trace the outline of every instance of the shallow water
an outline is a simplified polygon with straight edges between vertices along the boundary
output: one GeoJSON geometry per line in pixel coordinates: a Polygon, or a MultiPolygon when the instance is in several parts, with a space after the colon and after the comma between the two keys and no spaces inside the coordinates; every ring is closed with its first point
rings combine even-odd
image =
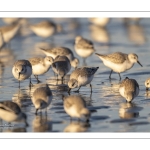
{"type": "MultiPolygon", "coordinates": [[[[140,20],[139,24],[134,24],[132,23],[127,26],[124,25],[121,18],[112,18],[106,28],[98,29],[94,27],[89,23],[87,18],[51,18],[55,22],[62,24],[64,30],[63,33],[56,34],[53,38],[44,39],[37,36],[25,27],[21,30],[20,34],[15,37],[6,48],[2,49],[0,53],[1,64],[0,65],[0,101],[9,100],[16,102],[27,115],[27,121],[29,126],[25,128],[23,123],[12,123],[13,127],[6,127],[0,128],[0,132],[62,132],[66,131],[83,132],[150,132],[150,91],[146,92],[144,82],[150,75],[150,62],[149,58],[150,46],[150,18],[144,18],[140,20]],[[85,100],[92,114],[89,123],[79,122],[76,119],[70,124],[70,117],[65,112],[63,106],[62,95],[68,95],[66,86],[58,86],[51,68],[45,75],[39,76],[39,78],[42,82],[41,84],[48,83],[53,93],[53,99],[51,104],[48,108],[47,117],[43,111],[42,115],[35,116],[35,109],[31,101],[32,94],[36,87],[41,85],[37,84],[35,79],[32,75],[32,81],[34,85],[30,92],[28,85],[29,85],[29,80],[22,81],[20,91],[18,88],[18,81],[12,76],[12,67],[14,62],[19,59],[27,59],[36,56],[46,56],[37,48],[42,46],[47,47],[51,47],[53,43],[54,46],[62,46],[70,48],[74,53],[76,57],[80,59],[80,66],[88,66],[99,67],[92,82],[93,90],[92,96],[90,93],[90,86],[82,87],[79,94],[71,91],[71,95],[75,94],[82,96],[85,100]],[[112,75],[112,81],[108,80],[110,69],[104,66],[98,57],[94,54],[84,60],[75,53],[73,43],[74,45],[74,39],[77,35],[81,35],[86,38],[93,41],[97,53],[107,54],[118,51],[126,53],[135,53],[139,56],[139,60],[143,66],[143,68],[136,63],[133,68],[121,74],[123,80],[126,77],[133,78],[137,81],[140,87],[140,94],[134,99],[132,104],[128,104],[123,97],[121,97],[118,91],[119,83],[120,83],[118,74],[114,73],[112,75]],[[94,28],[94,31],[90,29],[94,28]]],[[[35,23],[49,18],[29,18],[23,22],[35,23]]],[[[65,83],[66,85],[70,76],[65,76],[65,83]]],[[[1,18],[0,25],[5,25],[1,18]]],[[[1,124],[7,124],[4,120],[1,124]]],[[[73,69],[68,73],[70,74],[73,69]]]]}

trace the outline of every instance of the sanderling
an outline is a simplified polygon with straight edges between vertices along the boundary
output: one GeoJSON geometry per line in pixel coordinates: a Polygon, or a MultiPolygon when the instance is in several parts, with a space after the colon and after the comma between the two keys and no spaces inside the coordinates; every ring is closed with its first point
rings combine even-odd
{"type": "Polygon", "coordinates": [[[53,96],[51,91],[48,85],[46,83],[46,86],[43,86],[38,88],[33,92],[32,101],[34,105],[36,110],[35,114],[37,115],[38,110],[41,109],[47,108],[50,104],[52,100],[53,96]]]}
{"type": "Polygon", "coordinates": [[[146,79],[145,83],[146,89],[147,91],[150,87],[150,78],[149,78],[147,79],[146,79]]]}
{"type": "Polygon", "coordinates": [[[38,80],[38,75],[41,75],[47,72],[48,72],[49,68],[50,70],[51,65],[53,62],[54,61],[52,57],[48,56],[44,57],[46,58],[40,57],[34,57],[29,59],[30,64],[31,62],[32,68],[32,73],[35,77],[37,79],[37,83],[41,82],[38,80]]]}
{"type": "Polygon", "coordinates": [[[118,73],[121,81],[121,78],[120,73],[122,72],[126,72],[124,71],[128,70],[133,67],[134,63],[137,63],[142,66],[140,62],[138,61],[138,57],[137,55],[133,53],[127,54],[119,52],[116,52],[111,54],[105,55],[104,55],[96,53],[94,54],[98,55],[99,58],[103,61],[104,65],[110,68],[111,68],[111,72],[110,73],[109,78],[111,78],[111,75],[113,71],[118,73]]]}
{"type": "Polygon", "coordinates": [[[76,52],[80,57],[85,58],[86,58],[93,54],[94,50],[95,52],[94,46],[92,42],[88,40],[83,38],[84,37],[78,36],[75,38],[75,43],[74,47],[76,52]]]}
{"type": "Polygon", "coordinates": [[[3,22],[5,22],[7,24],[13,24],[20,20],[20,18],[17,18],[13,17],[11,18],[2,18],[3,22]]]}
{"type": "Polygon", "coordinates": [[[111,18],[100,17],[96,17],[98,18],[89,18],[89,21],[94,24],[101,27],[105,27],[108,23],[110,19],[111,18]]]}
{"type": "Polygon", "coordinates": [[[5,44],[2,32],[0,30],[0,50],[5,44]]]}
{"type": "Polygon", "coordinates": [[[90,115],[90,111],[86,108],[86,104],[84,100],[81,96],[75,95],[71,95],[69,96],[65,96],[63,97],[64,105],[64,109],[68,115],[70,115],[71,118],[75,117],[79,119],[86,119],[87,123],[89,121],[90,115]]]}
{"type": "Polygon", "coordinates": [[[57,75],[58,78],[58,74],[60,76],[62,80],[62,84],[63,84],[63,80],[65,75],[70,71],[71,67],[71,65],[69,59],[65,56],[57,56],[54,61],[52,65],[53,72],[54,71],[57,75]]]}
{"type": "Polygon", "coordinates": [[[13,122],[18,122],[22,121],[25,122],[26,126],[28,126],[27,121],[26,122],[27,117],[25,113],[22,112],[19,106],[15,103],[11,101],[7,101],[9,100],[5,101],[1,101],[0,104],[0,118],[4,120],[5,121],[10,122],[8,123],[13,122]]]}
{"type": "Polygon", "coordinates": [[[30,25],[30,28],[36,35],[46,38],[51,36],[57,32],[60,32],[62,29],[60,25],[56,25],[56,24],[50,21],[46,20],[44,21],[43,21],[33,25],[30,25]]]}
{"type": "Polygon", "coordinates": [[[19,80],[19,89],[20,87],[20,81],[24,80],[30,77],[30,84],[29,85],[30,87],[32,83],[31,82],[31,77],[30,76],[32,75],[32,67],[31,63],[27,60],[19,60],[15,62],[12,69],[12,73],[14,77],[18,80],[19,80]]]}
{"type": "Polygon", "coordinates": [[[22,25],[18,23],[16,24],[6,26],[0,27],[0,31],[2,32],[5,43],[8,43],[13,37],[14,39],[14,37],[18,32],[21,26],[22,25]]]}
{"type": "Polygon", "coordinates": [[[121,83],[119,89],[119,91],[122,97],[123,96],[126,100],[127,102],[131,102],[137,95],[138,97],[139,91],[139,86],[136,80],[134,79],[129,79],[127,76],[121,83]]]}
{"type": "Polygon", "coordinates": [[[63,47],[53,47],[55,48],[48,49],[40,48],[44,54],[47,54],[45,55],[53,57],[54,60],[57,56],[66,56],[70,61],[72,67],[76,68],[78,66],[79,62],[80,61],[76,58],[75,58],[73,53],[69,48],[63,47]]]}
{"type": "MultiPolygon", "coordinates": [[[[78,68],[71,73],[69,82],[68,83],[69,88],[68,92],[69,94],[72,88],[77,88],[77,87],[79,88],[76,92],[79,92],[79,90],[81,87],[82,86],[84,86],[88,84],[92,81],[93,78],[95,73],[99,67],[81,67],[83,68],[78,68]]],[[[91,91],[92,93],[92,86],[90,83],[91,91]]]]}

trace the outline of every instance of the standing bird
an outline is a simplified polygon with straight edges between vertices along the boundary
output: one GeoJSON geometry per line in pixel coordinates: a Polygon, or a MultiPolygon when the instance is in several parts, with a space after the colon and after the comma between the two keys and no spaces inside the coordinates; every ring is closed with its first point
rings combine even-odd
{"type": "Polygon", "coordinates": [[[84,63],[85,62],[85,58],[86,58],[92,55],[94,51],[95,51],[94,46],[92,42],[80,36],[77,36],[75,39],[75,43],[74,47],[77,54],[84,59],[84,63]]]}
{"type": "Polygon", "coordinates": [[[1,31],[0,29],[0,51],[2,47],[3,48],[5,44],[2,32],[1,31]]]}
{"type": "Polygon", "coordinates": [[[0,27],[0,31],[2,32],[3,38],[5,43],[7,43],[12,39],[13,39],[18,32],[21,26],[22,25],[18,23],[14,23],[16,24],[4,26],[0,27]]]}
{"type": "Polygon", "coordinates": [[[71,65],[69,59],[65,56],[57,56],[54,61],[52,65],[53,72],[54,71],[57,75],[57,79],[59,74],[59,76],[60,76],[62,80],[62,84],[63,84],[63,80],[66,74],[70,71],[71,67],[71,65]]]}
{"type": "Polygon", "coordinates": [[[119,91],[122,97],[123,96],[126,100],[126,101],[130,103],[137,95],[138,97],[139,91],[139,86],[136,80],[134,79],[129,79],[127,76],[122,82],[120,85],[119,90],[119,91]]]}
{"type": "Polygon", "coordinates": [[[89,21],[94,24],[101,27],[105,27],[108,23],[110,19],[111,18],[100,17],[96,17],[98,18],[89,18],[89,21]]]}
{"type": "Polygon", "coordinates": [[[28,124],[26,120],[27,120],[27,118],[26,114],[22,112],[19,106],[15,103],[11,101],[7,100],[5,101],[1,101],[0,104],[0,118],[4,120],[5,121],[10,122],[8,123],[13,122],[19,122],[21,121],[25,122],[26,126],[28,126],[28,124]]]}
{"type": "Polygon", "coordinates": [[[41,22],[40,22],[36,24],[30,26],[29,28],[38,36],[42,37],[47,38],[53,35],[57,32],[60,32],[62,29],[60,25],[56,25],[56,24],[50,21],[46,20],[41,22]]]}
{"type": "Polygon", "coordinates": [[[56,47],[49,49],[45,49],[41,48],[42,52],[48,56],[54,57],[52,58],[54,59],[58,56],[65,56],[70,60],[71,66],[75,68],[76,69],[79,63],[79,61],[76,57],[75,59],[73,52],[68,48],[64,47],[56,47]]]}
{"type": "Polygon", "coordinates": [[[31,63],[27,60],[19,60],[15,62],[12,69],[12,73],[14,77],[18,80],[19,80],[19,89],[20,87],[20,81],[24,80],[30,77],[30,83],[29,86],[33,85],[32,84],[31,81],[31,77],[30,76],[32,75],[32,67],[31,63]]]}
{"type": "Polygon", "coordinates": [[[37,83],[41,82],[38,80],[38,75],[41,75],[47,72],[48,72],[49,68],[50,70],[51,65],[53,62],[54,61],[52,57],[48,56],[44,58],[42,57],[34,57],[29,59],[30,64],[31,62],[32,68],[32,73],[35,77],[37,79],[37,83]]]}
{"type": "Polygon", "coordinates": [[[36,110],[35,114],[37,115],[38,110],[41,109],[47,108],[50,104],[52,100],[53,96],[51,91],[48,85],[46,83],[46,86],[37,88],[33,93],[32,101],[36,109],[36,110]]]}
{"type": "Polygon", "coordinates": [[[84,100],[81,96],[75,95],[69,95],[71,96],[63,97],[64,105],[64,109],[69,116],[70,114],[70,117],[75,117],[81,119],[81,118],[86,119],[87,122],[89,122],[90,115],[90,111],[86,108],[86,104],[84,100]]]}
{"type": "Polygon", "coordinates": [[[139,61],[138,62],[138,57],[137,55],[133,53],[127,54],[119,52],[116,52],[111,54],[105,55],[104,55],[96,53],[94,54],[98,55],[99,58],[103,61],[104,65],[112,69],[111,70],[109,77],[111,80],[111,75],[113,71],[118,73],[121,81],[121,78],[120,73],[122,72],[126,72],[124,71],[128,70],[133,67],[134,63],[137,63],[143,67],[139,61]]]}
{"type": "MultiPolygon", "coordinates": [[[[84,86],[88,84],[92,81],[95,73],[99,67],[90,67],[92,68],[86,67],[81,67],[83,68],[78,68],[71,73],[69,82],[68,83],[69,88],[68,92],[69,94],[72,88],[77,88],[77,87],[79,88],[76,92],[79,92],[79,90],[81,87],[82,86],[84,86]]],[[[91,90],[91,94],[92,92],[92,85],[90,84],[91,90]]]]}
{"type": "Polygon", "coordinates": [[[146,79],[145,84],[147,92],[150,87],[150,78],[146,79]]]}

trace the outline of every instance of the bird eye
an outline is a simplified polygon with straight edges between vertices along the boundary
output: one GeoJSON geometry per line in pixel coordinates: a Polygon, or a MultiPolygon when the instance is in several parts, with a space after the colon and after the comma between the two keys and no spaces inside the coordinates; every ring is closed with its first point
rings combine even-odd
{"type": "Polygon", "coordinates": [[[149,85],[149,83],[146,84],[149,85]]]}
{"type": "Polygon", "coordinates": [[[76,84],[74,83],[71,85],[74,86],[76,84]]]}

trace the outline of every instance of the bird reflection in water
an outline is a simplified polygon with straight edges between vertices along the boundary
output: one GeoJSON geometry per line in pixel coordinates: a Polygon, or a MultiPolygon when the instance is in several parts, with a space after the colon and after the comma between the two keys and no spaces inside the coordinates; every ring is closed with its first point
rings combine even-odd
{"type": "Polygon", "coordinates": [[[139,117],[139,111],[143,108],[141,107],[136,106],[134,103],[123,103],[119,106],[121,106],[119,110],[119,114],[120,118],[124,119],[128,119],[135,118],[139,117]]]}
{"type": "Polygon", "coordinates": [[[90,124],[86,122],[87,123],[83,122],[71,122],[64,130],[64,132],[86,132],[90,126],[90,124]]]}
{"type": "Polygon", "coordinates": [[[35,115],[34,121],[33,119],[32,126],[33,132],[48,132],[52,131],[52,124],[47,118],[47,116],[43,116],[39,115],[41,116],[38,115],[36,117],[35,115]]]}
{"type": "Polygon", "coordinates": [[[30,104],[31,104],[31,100],[30,95],[28,95],[26,90],[21,89],[17,89],[19,90],[14,94],[13,93],[12,101],[16,103],[21,107],[24,107],[30,104]]]}
{"type": "Polygon", "coordinates": [[[91,36],[93,40],[96,40],[94,41],[99,42],[104,44],[108,44],[110,40],[109,34],[107,30],[108,29],[104,27],[100,27],[95,25],[90,25],[89,27],[91,36]]]}
{"type": "Polygon", "coordinates": [[[146,38],[143,27],[139,24],[126,24],[125,27],[127,28],[127,32],[129,40],[134,44],[138,46],[145,44],[146,40],[146,38]]]}

